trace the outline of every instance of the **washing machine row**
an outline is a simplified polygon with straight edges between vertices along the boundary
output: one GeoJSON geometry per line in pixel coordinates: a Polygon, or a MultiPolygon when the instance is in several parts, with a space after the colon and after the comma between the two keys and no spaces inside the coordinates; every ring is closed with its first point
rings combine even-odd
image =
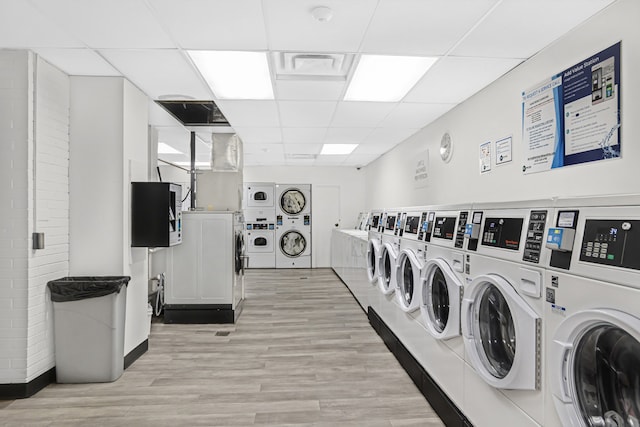
{"type": "Polygon", "coordinates": [[[447,210],[439,206],[373,211],[371,217],[381,216],[381,227],[369,229],[368,279],[377,285],[387,305],[393,301],[402,320],[413,318],[424,327],[424,337],[411,336],[417,343],[408,343],[407,348],[429,347],[429,358],[448,357],[452,364],[465,367],[457,377],[441,363],[423,363],[426,370],[475,425],[630,425],[638,425],[640,402],[640,321],[638,317],[640,275],[640,198],[628,196],[620,198],[549,200],[493,204],[474,204],[472,208],[447,210]]]}

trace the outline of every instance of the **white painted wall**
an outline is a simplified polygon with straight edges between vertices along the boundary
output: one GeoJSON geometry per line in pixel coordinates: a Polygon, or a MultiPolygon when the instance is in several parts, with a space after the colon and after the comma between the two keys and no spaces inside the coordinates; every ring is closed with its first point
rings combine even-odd
{"type": "MultiPolygon", "coordinates": [[[[353,228],[356,224],[358,213],[365,209],[365,175],[364,170],[359,170],[354,167],[305,167],[283,166],[268,167],[264,166],[244,167],[244,182],[272,182],[286,184],[312,184],[312,225],[315,218],[333,214],[333,207],[323,200],[321,204],[316,202],[313,195],[314,186],[339,186],[339,199],[334,202],[340,206],[339,228],[353,228]]],[[[330,267],[329,257],[331,228],[322,230],[314,227],[312,231],[312,266],[317,267],[330,267]],[[326,239],[318,238],[320,232],[326,235],[326,239]],[[318,254],[325,254],[319,258],[318,258],[318,254]]]]}
{"type": "Polygon", "coordinates": [[[640,2],[632,0],[620,0],[533,57],[396,148],[366,167],[366,204],[368,208],[481,201],[503,201],[560,196],[572,196],[640,192],[637,168],[640,158],[640,144],[635,143],[640,130],[640,82],[635,76],[640,64],[640,28],[637,24],[637,18],[640,14],[640,2]],[[622,124],[621,128],[622,158],[562,168],[544,173],[525,175],[521,172],[523,152],[521,130],[521,92],[556,73],[622,40],[621,103],[622,124]],[[505,165],[494,166],[491,172],[480,175],[478,155],[480,143],[499,139],[508,135],[513,135],[513,161],[505,165]],[[419,189],[413,189],[413,173],[415,169],[415,155],[428,148],[430,153],[428,187],[419,189]],[[439,159],[438,150],[441,137],[446,130],[450,132],[455,144],[453,158],[447,165],[439,159]]]}
{"type": "Polygon", "coordinates": [[[52,328],[52,307],[47,294],[46,282],[68,275],[69,239],[68,235],[69,87],[69,77],[27,51],[5,51],[0,51],[0,151],[0,196],[4,202],[0,206],[0,290],[0,383],[26,383],[54,367],[54,352],[52,328]],[[45,250],[31,250],[31,233],[35,231],[45,233],[45,250]]]}
{"type": "Polygon", "coordinates": [[[75,275],[131,275],[131,280],[127,289],[127,307],[125,329],[125,355],[147,339],[146,325],[147,300],[147,252],[145,248],[130,248],[130,184],[131,180],[146,181],[148,176],[148,106],[146,96],[124,79],[117,77],[71,77],[71,89],[70,226],[70,274],[75,275]]]}

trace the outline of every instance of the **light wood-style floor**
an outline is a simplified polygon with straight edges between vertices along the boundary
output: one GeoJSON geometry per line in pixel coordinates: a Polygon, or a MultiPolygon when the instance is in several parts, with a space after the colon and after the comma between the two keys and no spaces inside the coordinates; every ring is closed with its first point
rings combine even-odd
{"type": "Polygon", "coordinates": [[[105,384],[50,385],[31,398],[0,403],[0,425],[119,426],[265,425],[280,426],[441,426],[442,423],[371,327],[364,312],[332,271],[328,269],[309,270],[249,270],[246,279],[247,287],[245,309],[236,325],[168,325],[153,322],[149,351],[128,368],[118,381],[105,384]]]}

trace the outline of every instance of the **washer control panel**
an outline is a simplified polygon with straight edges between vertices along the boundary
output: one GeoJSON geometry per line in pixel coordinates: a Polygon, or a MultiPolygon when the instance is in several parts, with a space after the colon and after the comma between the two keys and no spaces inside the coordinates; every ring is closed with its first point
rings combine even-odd
{"type": "Polygon", "coordinates": [[[640,250],[640,220],[594,220],[586,219],[580,255],[580,261],[640,270],[640,258],[638,254],[640,250]]]}
{"type": "Polygon", "coordinates": [[[464,243],[464,239],[467,221],[469,212],[465,211],[461,211],[459,215],[458,225],[457,226],[454,246],[457,248],[463,248],[464,243]]]}
{"type": "Polygon", "coordinates": [[[527,232],[523,257],[523,261],[526,261],[534,263],[539,263],[543,242],[546,221],[548,212],[545,210],[541,210],[537,211],[531,211],[529,221],[527,232]]]}

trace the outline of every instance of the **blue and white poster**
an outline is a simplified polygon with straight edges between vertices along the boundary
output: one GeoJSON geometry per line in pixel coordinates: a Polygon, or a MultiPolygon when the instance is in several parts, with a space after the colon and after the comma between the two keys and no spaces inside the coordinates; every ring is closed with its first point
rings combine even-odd
{"type": "Polygon", "coordinates": [[[570,165],[620,157],[620,43],[617,43],[522,93],[522,112],[524,156],[522,169],[524,173],[534,173],[570,165]]]}

